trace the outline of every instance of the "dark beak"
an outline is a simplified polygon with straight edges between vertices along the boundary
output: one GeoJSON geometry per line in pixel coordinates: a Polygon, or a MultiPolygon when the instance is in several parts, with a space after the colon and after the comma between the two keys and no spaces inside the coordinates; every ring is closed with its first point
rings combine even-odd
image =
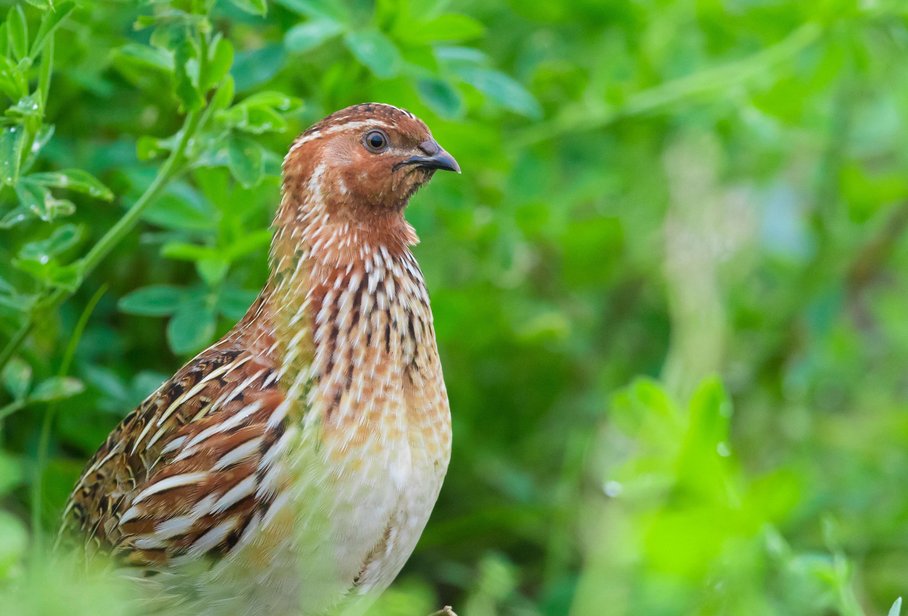
{"type": "Polygon", "coordinates": [[[415,165],[425,169],[442,170],[446,170],[461,173],[460,166],[454,158],[434,141],[428,141],[420,145],[420,149],[427,154],[424,156],[414,156],[395,165],[395,170],[401,166],[415,165]]]}

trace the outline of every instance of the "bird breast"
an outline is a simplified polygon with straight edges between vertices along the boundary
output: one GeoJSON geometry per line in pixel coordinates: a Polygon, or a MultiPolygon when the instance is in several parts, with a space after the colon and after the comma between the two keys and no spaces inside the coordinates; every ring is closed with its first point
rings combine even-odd
{"type": "MultiPolygon", "coordinates": [[[[396,255],[379,248],[367,259],[350,267],[334,268],[331,274],[310,270],[309,277],[323,282],[309,285],[305,307],[311,317],[311,367],[298,373],[287,387],[305,411],[294,465],[298,517],[295,527],[322,537],[296,537],[301,547],[321,545],[317,571],[307,569],[301,577],[311,580],[327,575],[345,585],[345,593],[368,593],[384,589],[394,578],[414,548],[435,503],[448,465],[451,443],[449,407],[436,347],[428,296],[418,266],[410,253],[396,255]],[[325,533],[334,540],[324,542],[325,533]]],[[[286,349],[284,356],[294,361],[306,350],[286,349]]],[[[330,580],[320,580],[320,587],[328,587],[330,580]]]]}

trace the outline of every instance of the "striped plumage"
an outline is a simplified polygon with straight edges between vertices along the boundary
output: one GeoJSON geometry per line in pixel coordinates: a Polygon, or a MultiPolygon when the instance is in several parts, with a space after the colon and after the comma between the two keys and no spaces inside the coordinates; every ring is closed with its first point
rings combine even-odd
{"type": "Polygon", "coordinates": [[[268,283],[243,319],[221,340],[195,357],[121,422],[86,467],[66,509],[64,530],[76,531],[142,572],[151,593],[188,607],[194,614],[320,614],[351,606],[360,609],[391,583],[415,546],[438,495],[450,455],[450,418],[425,283],[409,247],[418,240],[402,214],[409,197],[439,169],[459,170],[453,159],[436,144],[426,126],[409,112],[386,105],[366,103],[335,112],[298,137],[285,159],[282,200],[275,219],[268,283]]]}

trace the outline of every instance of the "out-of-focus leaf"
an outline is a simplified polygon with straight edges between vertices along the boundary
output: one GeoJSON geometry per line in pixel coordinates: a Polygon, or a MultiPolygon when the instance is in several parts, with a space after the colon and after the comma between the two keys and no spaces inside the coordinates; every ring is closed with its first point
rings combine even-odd
{"type": "Polygon", "coordinates": [[[21,5],[17,4],[8,11],[6,22],[9,48],[13,53],[17,60],[21,60],[28,55],[28,28],[25,13],[21,5]]]}
{"type": "Polygon", "coordinates": [[[397,37],[404,41],[415,44],[425,44],[437,42],[459,42],[477,38],[484,34],[485,28],[479,21],[466,15],[453,13],[446,13],[416,24],[407,24],[396,31],[397,37]]]}
{"type": "Polygon", "coordinates": [[[45,402],[67,398],[71,397],[80,393],[84,390],[84,385],[80,380],[73,377],[51,377],[37,385],[29,397],[29,401],[34,402],[45,402]]]}
{"type": "Polygon", "coordinates": [[[343,25],[335,21],[323,18],[312,20],[296,25],[287,32],[284,39],[284,44],[288,51],[295,53],[303,53],[315,48],[330,39],[339,35],[344,29],[343,25]]]}
{"type": "Polygon", "coordinates": [[[232,4],[243,11],[254,15],[265,16],[267,12],[267,4],[266,0],[230,0],[232,4]]]}
{"type": "Polygon", "coordinates": [[[44,263],[66,251],[77,243],[81,236],[80,229],[73,224],[64,224],[54,230],[49,238],[43,240],[26,243],[18,254],[20,258],[27,259],[44,263]]]}
{"type": "Polygon", "coordinates": [[[174,61],[174,88],[178,99],[185,110],[196,110],[202,107],[203,101],[197,86],[193,81],[188,64],[198,61],[197,55],[198,51],[192,41],[185,39],[176,47],[174,61]]]}
{"type": "MultiPolygon", "coordinates": [[[[0,55],[0,91],[7,95],[10,99],[15,100],[28,94],[28,82],[24,73],[19,64],[4,55],[0,55]]],[[[5,38],[6,40],[5,24],[0,24],[0,40],[6,47],[5,38]]]]}
{"type": "Polygon", "coordinates": [[[130,64],[140,70],[151,70],[158,71],[162,73],[170,73],[174,68],[173,58],[160,48],[133,43],[129,43],[115,50],[113,55],[115,64],[124,63],[130,64]]]}
{"type": "Polygon", "coordinates": [[[24,206],[19,206],[4,214],[0,219],[0,229],[9,229],[36,216],[30,209],[24,206]]]}
{"type": "Polygon", "coordinates": [[[16,104],[10,107],[6,111],[6,115],[11,118],[15,119],[19,122],[24,122],[31,118],[36,118],[41,115],[41,106],[39,100],[39,94],[35,92],[19,99],[16,104]]]}
{"type": "Polygon", "coordinates": [[[21,462],[14,457],[0,451],[0,496],[6,494],[13,488],[21,484],[24,478],[24,474],[21,462]]]}
{"type": "Polygon", "coordinates": [[[441,116],[447,118],[457,118],[463,113],[463,102],[461,96],[453,86],[444,80],[433,78],[425,78],[417,81],[417,90],[422,100],[434,111],[441,116]]]}
{"type": "Polygon", "coordinates": [[[262,149],[256,142],[248,138],[239,136],[232,136],[228,143],[229,169],[236,180],[243,186],[247,188],[253,187],[261,181],[264,172],[262,149]]]}
{"type": "Polygon", "coordinates": [[[161,254],[168,258],[193,261],[212,258],[218,255],[218,250],[212,247],[186,243],[184,242],[169,242],[162,247],[161,254]]]}
{"type": "Polygon", "coordinates": [[[22,206],[41,219],[47,222],[63,217],[71,215],[75,212],[75,206],[68,200],[55,198],[47,188],[32,182],[19,182],[14,188],[22,206]]]}
{"type": "Polygon", "coordinates": [[[39,28],[31,47],[31,54],[33,57],[37,55],[43,47],[48,36],[57,29],[75,8],[75,3],[66,1],[55,5],[51,10],[46,12],[42,18],[39,28]]]}
{"type": "Polygon", "coordinates": [[[213,310],[203,302],[193,301],[183,303],[176,312],[169,322],[167,328],[167,338],[171,349],[176,353],[181,354],[199,350],[211,341],[215,331],[216,323],[216,317],[213,310]]]}
{"type": "Polygon", "coordinates": [[[32,379],[32,369],[30,365],[19,357],[14,357],[7,363],[2,372],[2,378],[4,386],[13,398],[17,400],[23,399],[27,393],[31,385],[32,379]]]}
{"type": "Polygon", "coordinates": [[[112,200],[114,195],[110,189],[89,173],[80,169],[65,169],[60,171],[35,173],[29,175],[25,179],[43,186],[61,188],[87,194],[93,197],[108,201],[112,200]]]}
{"type": "Polygon", "coordinates": [[[467,66],[481,66],[489,61],[488,56],[480,50],[471,47],[455,46],[438,46],[434,48],[435,54],[440,61],[451,68],[467,66]]]}
{"type": "Polygon", "coordinates": [[[392,41],[379,31],[374,29],[351,32],[346,35],[344,40],[351,53],[377,77],[386,79],[396,76],[400,69],[401,60],[399,52],[392,41]]]}
{"type": "Polygon", "coordinates": [[[222,81],[219,87],[209,103],[209,108],[216,113],[229,107],[233,100],[235,92],[235,86],[234,79],[231,75],[227,75],[222,81]]]}
{"type": "Polygon", "coordinates": [[[249,106],[237,105],[220,116],[233,128],[255,134],[260,134],[266,132],[281,132],[286,129],[287,123],[279,113],[266,106],[249,106]]]}
{"type": "Polygon", "coordinates": [[[167,228],[179,230],[206,230],[216,226],[218,221],[216,210],[190,186],[184,183],[174,183],[166,192],[153,202],[145,212],[143,218],[153,223],[167,228]]]}
{"type": "Polygon", "coordinates": [[[121,311],[132,314],[144,316],[167,316],[174,313],[186,296],[185,290],[181,288],[167,285],[150,285],[136,290],[122,297],[118,303],[118,307],[121,311]]]}
{"type": "Polygon", "coordinates": [[[282,5],[294,12],[313,18],[326,18],[341,22],[345,22],[347,17],[344,8],[344,3],[331,0],[276,0],[277,3],[282,5]]]}
{"type": "Polygon", "coordinates": [[[224,256],[215,256],[211,258],[201,259],[195,261],[196,268],[200,276],[210,288],[221,284],[229,270],[230,263],[224,256]]]}
{"type": "Polygon", "coordinates": [[[222,37],[218,36],[213,43],[209,51],[209,59],[206,72],[201,87],[202,91],[206,92],[217,85],[229,72],[233,62],[234,54],[233,44],[228,40],[222,37]]]}
{"type": "Polygon", "coordinates": [[[463,66],[456,70],[459,76],[493,101],[505,108],[531,118],[538,118],[542,116],[542,109],[534,97],[518,82],[502,72],[490,69],[472,66],[463,66]]]}
{"type": "Polygon", "coordinates": [[[28,546],[28,534],[22,522],[17,518],[4,510],[0,510],[0,579],[7,579],[12,568],[16,566],[24,556],[28,546]]]}
{"type": "Polygon", "coordinates": [[[0,134],[0,179],[5,185],[13,186],[18,182],[22,152],[24,145],[24,130],[21,126],[13,125],[4,128],[0,134]]]}
{"type": "Polygon", "coordinates": [[[251,95],[236,104],[236,107],[244,107],[248,108],[259,107],[263,107],[274,108],[282,111],[286,111],[300,104],[300,100],[277,91],[269,90],[265,90],[251,95]]]}
{"type": "Polygon", "coordinates": [[[270,44],[256,50],[237,52],[231,71],[235,81],[236,91],[244,91],[268,81],[281,70],[286,60],[285,50],[283,44],[270,44]]]}
{"type": "Polygon", "coordinates": [[[233,320],[237,320],[241,319],[258,295],[258,292],[250,290],[228,288],[223,290],[218,299],[218,310],[227,318],[233,320]]]}
{"type": "Polygon", "coordinates": [[[900,616],[902,603],[902,598],[898,597],[894,602],[890,608],[889,613],[888,611],[888,616],[900,616]]]}

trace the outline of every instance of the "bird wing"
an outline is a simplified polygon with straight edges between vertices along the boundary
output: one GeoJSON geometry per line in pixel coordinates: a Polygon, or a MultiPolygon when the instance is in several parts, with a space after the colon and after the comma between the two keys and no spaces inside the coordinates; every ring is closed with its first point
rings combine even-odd
{"type": "Polygon", "coordinates": [[[276,416],[285,396],[277,386],[275,366],[265,358],[234,347],[228,338],[197,356],[125,418],[91,460],[71,495],[64,517],[64,530],[78,530],[100,548],[117,552],[129,564],[152,566],[225,553],[239,541],[250,523],[265,516],[285,478],[280,474],[278,449],[286,446],[285,422],[276,416]]]}

